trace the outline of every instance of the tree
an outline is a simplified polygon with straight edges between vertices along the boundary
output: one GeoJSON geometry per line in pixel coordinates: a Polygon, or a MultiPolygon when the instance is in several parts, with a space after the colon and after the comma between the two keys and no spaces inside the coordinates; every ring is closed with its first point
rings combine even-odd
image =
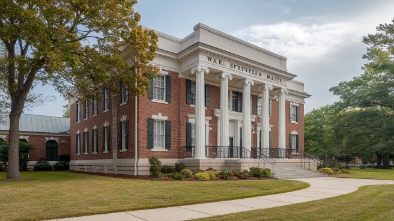
{"type": "Polygon", "coordinates": [[[62,116],[66,118],[70,118],[70,104],[69,103],[63,106],[64,110],[63,111],[63,115],[62,116]]]}
{"type": "Polygon", "coordinates": [[[108,88],[114,92],[119,90],[117,86],[119,82],[127,86],[131,94],[140,94],[145,93],[149,86],[149,80],[159,72],[158,68],[148,63],[154,58],[157,47],[157,37],[153,31],[145,29],[139,25],[140,15],[133,10],[136,0],[114,0],[110,1],[82,0],[71,1],[65,0],[11,0],[7,1],[0,1],[0,38],[6,49],[6,55],[0,58],[0,67],[5,67],[5,71],[0,72],[0,90],[5,91],[10,100],[9,119],[10,123],[9,136],[9,155],[7,179],[16,179],[20,178],[18,156],[19,118],[29,97],[30,91],[36,84],[51,84],[62,94],[68,96],[77,95],[74,99],[81,100],[94,97],[104,88],[108,88]]]}
{"type": "MultiPolygon", "coordinates": [[[[29,144],[27,142],[23,141],[19,141],[19,147],[18,145],[19,153],[19,161],[20,169],[22,170],[26,170],[27,168],[28,157],[29,149],[31,148],[29,144]]],[[[1,161],[3,165],[0,166],[1,169],[1,167],[5,168],[7,167],[8,157],[8,151],[9,147],[8,142],[0,140],[0,163],[1,161]]]]}

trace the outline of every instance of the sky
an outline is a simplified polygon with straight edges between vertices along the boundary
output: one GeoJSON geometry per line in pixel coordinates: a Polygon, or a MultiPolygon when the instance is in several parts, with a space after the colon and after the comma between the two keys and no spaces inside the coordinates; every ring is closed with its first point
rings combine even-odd
{"type": "MultiPolygon", "coordinates": [[[[153,29],[182,39],[193,32],[193,28],[196,24],[201,23],[254,44],[270,51],[287,57],[287,71],[298,76],[294,79],[304,83],[306,92],[312,95],[305,103],[305,113],[333,103],[339,99],[328,90],[342,81],[348,81],[363,73],[361,67],[368,61],[361,58],[367,47],[362,41],[363,36],[376,33],[376,25],[387,23],[391,23],[394,17],[394,1],[390,0],[242,0],[197,0],[140,0],[134,8],[141,16],[140,24],[153,29]]],[[[37,86],[33,92],[56,98],[39,106],[25,110],[25,113],[54,116],[61,116],[66,102],[51,86],[37,86]]]]}

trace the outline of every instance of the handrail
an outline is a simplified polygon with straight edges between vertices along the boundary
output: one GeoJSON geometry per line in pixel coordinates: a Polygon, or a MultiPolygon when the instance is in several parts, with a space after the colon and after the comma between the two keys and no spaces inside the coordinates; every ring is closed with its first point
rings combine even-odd
{"type": "Polygon", "coordinates": [[[257,151],[258,158],[263,160],[272,165],[275,165],[276,163],[276,161],[274,159],[270,158],[266,155],[260,151],[257,151]]]}
{"type": "Polygon", "coordinates": [[[310,162],[316,165],[317,166],[323,163],[323,161],[319,158],[309,153],[305,152],[304,153],[304,159],[306,159],[310,162]]]}

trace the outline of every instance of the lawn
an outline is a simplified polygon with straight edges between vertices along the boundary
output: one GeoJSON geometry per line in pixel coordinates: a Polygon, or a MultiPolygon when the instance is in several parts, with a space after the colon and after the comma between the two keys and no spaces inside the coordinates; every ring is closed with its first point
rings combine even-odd
{"type": "Polygon", "coordinates": [[[349,170],[348,169],[349,173],[336,174],[332,175],[335,177],[346,178],[359,178],[370,179],[389,180],[394,180],[394,169],[380,169],[368,168],[366,169],[353,169],[349,170]]]}
{"type": "Polygon", "coordinates": [[[370,221],[393,220],[394,214],[394,185],[380,185],[376,186],[366,186],[362,187],[357,191],[346,195],[322,200],[286,206],[272,208],[239,213],[222,216],[218,216],[204,219],[198,219],[201,221],[225,221],[246,220],[251,221],[274,220],[280,221],[297,220],[307,221],[322,220],[330,220],[335,221],[339,220],[350,221],[354,220],[361,221],[370,221]]]}
{"type": "Polygon", "coordinates": [[[228,181],[160,181],[114,178],[101,176],[64,172],[22,172],[23,181],[4,181],[6,175],[3,171],[0,175],[0,220],[38,220],[116,212],[174,206],[217,201],[259,196],[286,192],[306,188],[309,184],[301,182],[285,180],[250,180],[228,181]]]}

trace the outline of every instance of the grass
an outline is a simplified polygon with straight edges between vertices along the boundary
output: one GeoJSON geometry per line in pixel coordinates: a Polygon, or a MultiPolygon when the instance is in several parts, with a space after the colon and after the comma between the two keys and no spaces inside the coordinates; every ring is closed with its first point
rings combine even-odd
{"type": "Polygon", "coordinates": [[[394,180],[394,169],[380,169],[369,168],[365,169],[353,169],[349,170],[348,169],[349,173],[335,174],[332,176],[343,178],[357,178],[370,179],[389,180],[394,180]]]}
{"type": "Polygon", "coordinates": [[[217,201],[259,196],[286,192],[306,188],[309,184],[301,182],[285,180],[259,180],[190,182],[186,181],[158,181],[116,178],[92,175],[63,172],[22,172],[22,181],[4,181],[6,174],[0,172],[0,220],[38,220],[116,212],[174,206],[217,201]]]}
{"type": "Polygon", "coordinates": [[[279,221],[298,220],[306,221],[313,220],[331,220],[335,221],[342,220],[350,221],[354,220],[361,221],[366,220],[370,221],[393,220],[394,214],[394,185],[380,185],[376,186],[365,186],[354,192],[346,195],[322,200],[273,208],[252,211],[232,214],[223,216],[219,216],[203,219],[198,219],[201,221],[226,221],[245,220],[252,221],[275,220],[279,221]]]}

